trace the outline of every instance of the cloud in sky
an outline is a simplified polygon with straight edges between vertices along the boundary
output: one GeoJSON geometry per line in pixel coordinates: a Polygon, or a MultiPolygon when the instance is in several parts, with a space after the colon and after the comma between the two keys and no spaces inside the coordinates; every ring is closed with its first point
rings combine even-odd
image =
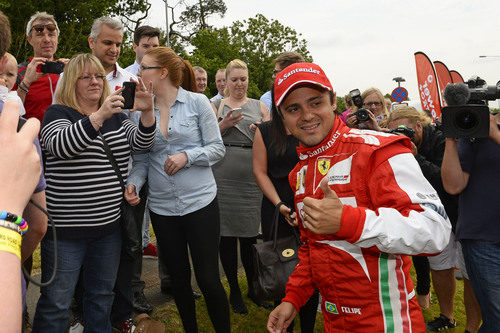
{"type": "MultiPolygon", "coordinates": [[[[362,90],[372,86],[378,87],[385,93],[389,93],[398,85],[391,79],[397,76],[402,76],[407,80],[403,85],[408,89],[410,98],[414,100],[418,99],[414,52],[421,51],[427,54],[432,61],[439,60],[445,63],[450,70],[455,69],[466,79],[473,75],[479,75],[492,85],[500,80],[500,57],[479,59],[479,55],[500,55],[500,39],[498,35],[500,28],[500,2],[492,0],[478,1],[450,0],[432,1],[428,0],[408,1],[384,0],[380,1],[362,0],[339,1],[257,0],[250,1],[234,0],[225,0],[228,10],[224,18],[211,18],[210,23],[218,27],[230,25],[233,21],[253,17],[259,12],[270,19],[275,19],[299,32],[308,42],[308,47],[315,62],[324,68],[339,95],[346,95],[350,89],[358,88],[362,90]]],[[[165,9],[163,0],[151,0],[153,7],[146,23],[165,28],[165,9]]],[[[174,5],[179,0],[170,0],[168,5],[174,5]]]]}

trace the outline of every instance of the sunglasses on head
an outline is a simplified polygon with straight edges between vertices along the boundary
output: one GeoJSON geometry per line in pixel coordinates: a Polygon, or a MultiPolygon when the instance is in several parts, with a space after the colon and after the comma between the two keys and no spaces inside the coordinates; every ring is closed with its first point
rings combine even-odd
{"type": "Polygon", "coordinates": [[[35,30],[36,33],[43,33],[44,29],[46,29],[50,32],[54,32],[56,29],[56,25],[54,24],[36,24],[38,25],[33,25],[32,30],[35,30]]]}

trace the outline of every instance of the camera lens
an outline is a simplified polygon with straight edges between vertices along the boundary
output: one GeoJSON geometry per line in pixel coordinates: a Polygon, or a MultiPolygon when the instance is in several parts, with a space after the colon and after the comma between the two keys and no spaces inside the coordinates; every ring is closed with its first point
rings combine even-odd
{"type": "Polygon", "coordinates": [[[455,123],[458,128],[462,130],[469,130],[473,129],[479,124],[479,120],[477,114],[474,113],[469,111],[460,111],[462,112],[458,112],[455,116],[455,123]]]}
{"type": "Polygon", "coordinates": [[[360,109],[355,113],[356,115],[356,117],[359,122],[363,122],[369,120],[370,117],[369,116],[368,112],[364,109],[360,109]]]}

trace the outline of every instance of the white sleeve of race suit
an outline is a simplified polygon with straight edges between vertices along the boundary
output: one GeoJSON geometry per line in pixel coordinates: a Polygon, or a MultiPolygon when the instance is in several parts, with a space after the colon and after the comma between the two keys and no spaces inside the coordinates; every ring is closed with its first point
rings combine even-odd
{"type": "Polygon", "coordinates": [[[394,200],[394,194],[390,195],[392,201],[400,201],[396,208],[384,201],[384,193],[376,192],[385,185],[374,184],[373,188],[377,189],[372,195],[372,201],[379,202],[374,206],[379,207],[376,211],[366,209],[363,229],[359,238],[354,244],[364,248],[375,246],[382,252],[412,255],[424,253],[428,254],[439,253],[445,248],[449,241],[451,230],[451,225],[444,208],[436,192],[423,175],[414,157],[409,153],[395,155],[378,167],[374,173],[390,173],[384,176],[378,175],[375,179],[392,178],[391,170],[395,178],[388,180],[397,194],[398,199],[394,200]]]}

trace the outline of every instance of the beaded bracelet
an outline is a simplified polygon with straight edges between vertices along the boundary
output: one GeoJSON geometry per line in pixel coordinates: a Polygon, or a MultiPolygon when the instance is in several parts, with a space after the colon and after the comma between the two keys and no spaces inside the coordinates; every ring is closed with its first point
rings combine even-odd
{"type": "Polygon", "coordinates": [[[17,232],[22,235],[22,232],[19,226],[15,224],[8,221],[0,220],[0,227],[9,229],[17,232]]]}
{"type": "Polygon", "coordinates": [[[91,123],[97,125],[99,129],[100,128],[101,128],[103,124],[98,122],[95,118],[95,112],[89,115],[89,119],[91,123]]]}
{"type": "Polygon", "coordinates": [[[4,211],[0,211],[0,220],[4,220],[13,223],[19,227],[21,231],[21,235],[23,235],[27,232],[28,228],[28,225],[26,221],[20,216],[4,211]]]}

